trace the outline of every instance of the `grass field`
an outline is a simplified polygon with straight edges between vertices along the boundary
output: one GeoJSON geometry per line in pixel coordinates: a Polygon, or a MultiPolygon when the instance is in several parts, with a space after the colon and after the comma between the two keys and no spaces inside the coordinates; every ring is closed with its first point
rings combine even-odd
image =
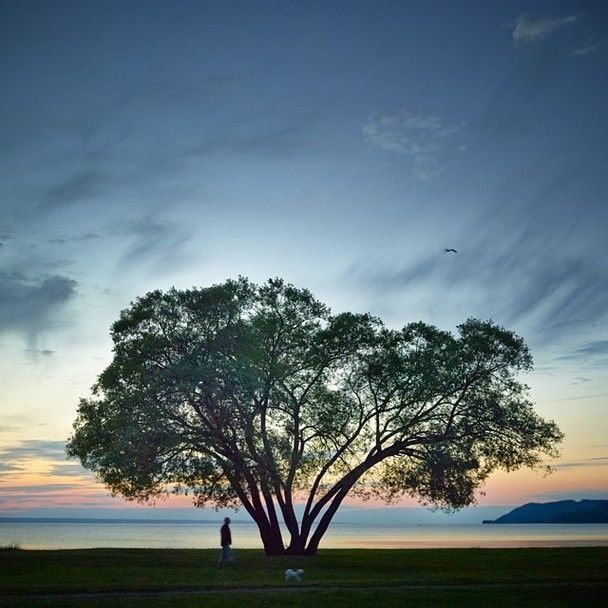
{"type": "Polygon", "coordinates": [[[332,608],[383,607],[470,607],[571,606],[579,608],[608,606],[608,547],[577,548],[391,550],[326,550],[313,557],[267,557],[255,550],[238,551],[238,567],[218,570],[216,566],[217,550],[102,549],[47,551],[0,550],[0,606],[23,607],[43,606],[140,607],[274,607],[281,608],[325,606],[332,608]],[[302,567],[306,573],[300,583],[286,583],[282,572],[289,567],[302,567]]]}

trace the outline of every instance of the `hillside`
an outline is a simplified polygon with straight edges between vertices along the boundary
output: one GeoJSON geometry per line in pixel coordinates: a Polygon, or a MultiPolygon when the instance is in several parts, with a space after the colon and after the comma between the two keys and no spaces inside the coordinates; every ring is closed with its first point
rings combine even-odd
{"type": "Polygon", "coordinates": [[[483,520],[484,524],[503,524],[515,523],[519,524],[530,523],[608,523],[608,500],[566,500],[548,503],[528,503],[513,510],[495,520],[483,520]]]}

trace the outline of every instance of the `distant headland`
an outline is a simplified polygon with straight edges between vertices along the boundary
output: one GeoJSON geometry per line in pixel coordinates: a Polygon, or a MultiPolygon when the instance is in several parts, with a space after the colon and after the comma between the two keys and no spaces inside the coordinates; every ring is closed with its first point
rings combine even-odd
{"type": "Polygon", "coordinates": [[[516,508],[495,520],[483,520],[483,524],[499,524],[556,523],[608,523],[608,500],[584,500],[567,500],[545,503],[529,503],[516,508]]]}

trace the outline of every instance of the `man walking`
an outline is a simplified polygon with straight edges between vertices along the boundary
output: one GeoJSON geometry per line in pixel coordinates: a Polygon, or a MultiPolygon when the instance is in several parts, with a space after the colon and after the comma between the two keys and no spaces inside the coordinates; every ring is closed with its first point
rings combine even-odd
{"type": "Polygon", "coordinates": [[[218,563],[218,568],[225,564],[234,564],[234,554],[231,548],[232,541],[231,532],[229,525],[231,521],[229,517],[226,517],[220,531],[221,551],[218,563]]]}

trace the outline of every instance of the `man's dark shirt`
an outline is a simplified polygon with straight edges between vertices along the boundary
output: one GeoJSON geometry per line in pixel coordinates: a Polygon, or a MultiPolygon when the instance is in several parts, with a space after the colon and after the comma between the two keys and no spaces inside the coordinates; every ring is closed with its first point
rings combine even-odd
{"type": "Polygon", "coordinates": [[[220,531],[221,535],[221,546],[223,547],[227,545],[231,545],[232,544],[231,537],[231,532],[228,524],[223,524],[220,531]]]}

